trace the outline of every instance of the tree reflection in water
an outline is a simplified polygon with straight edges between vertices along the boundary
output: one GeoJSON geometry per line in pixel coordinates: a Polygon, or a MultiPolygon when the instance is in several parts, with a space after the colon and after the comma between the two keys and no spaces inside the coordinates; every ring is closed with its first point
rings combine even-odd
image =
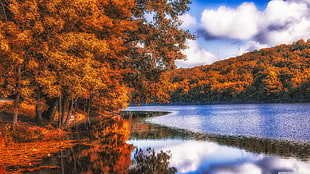
{"type": "MultiPolygon", "coordinates": [[[[76,173],[83,173],[87,174],[94,173],[99,174],[108,173],[112,174],[133,173],[150,173],[147,171],[152,171],[151,173],[175,173],[176,169],[168,167],[168,162],[170,158],[169,154],[165,152],[156,153],[150,149],[147,151],[147,155],[138,152],[139,156],[132,160],[131,153],[134,149],[134,146],[126,143],[130,135],[130,122],[122,119],[119,115],[114,115],[108,118],[106,117],[97,117],[92,119],[90,123],[83,123],[72,129],[75,133],[66,135],[62,140],[56,140],[63,146],[56,146],[50,143],[55,141],[43,142],[32,142],[32,147],[35,147],[40,153],[33,153],[29,154],[27,151],[23,154],[24,149],[17,157],[8,155],[15,163],[10,163],[6,162],[5,166],[1,163],[2,159],[0,159],[0,173],[61,173],[65,174],[76,173]],[[58,149],[58,151],[49,151],[47,147],[51,146],[58,149]],[[16,163],[15,159],[21,159],[23,162],[16,163]],[[23,161],[25,156],[27,156],[27,161],[23,161]],[[73,144],[72,139],[77,142],[73,144]],[[151,167],[150,170],[146,168],[151,167]]],[[[19,149],[19,147],[24,147],[27,143],[22,143],[20,144],[14,144],[14,150],[19,149]]],[[[3,146],[2,145],[0,154],[4,155],[3,146]]],[[[32,152],[33,148],[30,149],[32,152]]]]}
{"type": "Polygon", "coordinates": [[[109,119],[102,118],[98,118],[99,122],[94,121],[94,123],[90,127],[90,132],[89,136],[83,136],[84,142],[88,142],[88,146],[76,147],[75,151],[76,155],[78,171],[82,173],[126,173],[128,168],[131,163],[130,159],[133,146],[126,143],[129,137],[130,131],[128,122],[123,120],[117,116],[109,119]]]}
{"type": "Polygon", "coordinates": [[[160,151],[159,153],[155,153],[155,150],[151,148],[147,148],[145,152],[141,149],[136,149],[136,151],[134,157],[136,163],[134,165],[129,171],[129,174],[144,174],[142,173],[149,174],[173,174],[177,172],[177,169],[174,167],[169,167],[169,159],[172,157],[167,153],[169,152],[160,151]]]}
{"type": "Polygon", "coordinates": [[[274,173],[286,171],[301,173],[305,171],[309,172],[310,146],[309,142],[304,142],[283,141],[274,139],[240,136],[226,136],[194,132],[183,129],[172,128],[149,123],[143,120],[152,116],[152,113],[139,111],[126,111],[122,113],[124,117],[131,121],[131,139],[129,142],[140,148],[145,148],[151,146],[157,150],[167,150],[171,151],[172,157],[170,160],[170,165],[176,167],[179,173],[253,173],[259,171],[258,173],[274,173]]]}
{"type": "Polygon", "coordinates": [[[285,158],[293,157],[305,161],[310,161],[310,142],[301,142],[281,140],[266,138],[253,137],[241,136],[231,136],[215,134],[210,134],[197,132],[193,132],[185,129],[173,128],[161,125],[149,123],[144,120],[153,116],[163,115],[168,112],[144,111],[122,111],[123,117],[131,121],[131,140],[157,140],[170,139],[193,140],[215,142],[218,144],[228,146],[240,148],[245,150],[259,154],[261,153],[269,155],[273,155],[278,156],[285,158]]]}
{"type": "Polygon", "coordinates": [[[67,154],[68,156],[64,173],[113,173],[117,174],[124,173],[165,173],[169,174],[176,172],[176,169],[168,167],[170,157],[168,153],[165,152],[155,153],[154,150],[148,149],[146,154],[139,150],[134,162],[131,159],[131,153],[134,149],[134,146],[126,143],[130,135],[130,122],[122,119],[118,115],[108,119],[99,117],[92,121],[90,126],[85,125],[81,125],[78,129],[79,134],[75,134],[86,144],[76,146],[72,149],[67,149],[67,154]],[[128,170],[132,163],[132,162],[136,164],[131,167],[129,171],[128,170]],[[72,166],[76,166],[73,169],[72,166]],[[148,167],[152,167],[149,170],[148,167]]]}

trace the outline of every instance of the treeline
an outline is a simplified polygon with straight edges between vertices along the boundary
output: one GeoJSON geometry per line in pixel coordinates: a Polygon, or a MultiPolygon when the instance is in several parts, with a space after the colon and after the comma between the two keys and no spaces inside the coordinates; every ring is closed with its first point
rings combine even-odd
{"type": "Polygon", "coordinates": [[[291,45],[280,45],[275,47],[258,50],[236,57],[225,60],[219,61],[211,65],[201,66],[185,69],[178,69],[169,73],[173,85],[173,89],[170,94],[170,102],[176,104],[205,104],[228,103],[251,103],[274,102],[310,102],[310,41],[307,42],[300,40],[291,45]]]}
{"type": "Polygon", "coordinates": [[[180,28],[181,22],[178,18],[189,9],[190,0],[173,1],[167,0],[160,1],[142,0],[26,0],[6,0],[0,2],[0,98],[11,98],[15,100],[11,109],[14,113],[14,124],[17,120],[21,103],[26,102],[36,106],[36,119],[39,124],[44,118],[48,120],[59,120],[59,125],[66,124],[73,113],[82,108],[89,114],[92,112],[97,114],[116,111],[127,106],[129,100],[136,102],[165,101],[168,97],[166,91],[158,92],[158,88],[166,85],[167,78],[163,78],[162,73],[175,67],[174,61],[185,57],[181,51],[186,48],[185,41],[193,36],[180,28]]]}

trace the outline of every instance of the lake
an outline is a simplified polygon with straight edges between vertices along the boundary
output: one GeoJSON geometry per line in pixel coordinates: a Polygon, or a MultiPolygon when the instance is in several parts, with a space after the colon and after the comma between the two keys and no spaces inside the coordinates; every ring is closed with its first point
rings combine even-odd
{"type": "Polygon", "coordinates": [[[144,166],[143,170],[158,167],[157,172],[176,167],[178,173],[194,174],[198,173],[215,174],[227,173],[232,174],[277,174],[281,172],[290,172],[308,174],[310,170],[309,115],[310,104],[262,104],[260,105],[229,105],[185,106],[153,106],[131,107],[120,113],[108,117],[104,116],[89,117],[89,121],[85,121],[70,128],[70,133],[48,140],[38,140],[33,142],[5,143],[0,139],[0,173],[118,173],[141,173],[140,167],[144,166]],[[151,160],[134,160],[135,149],[145,149],[152,148],[159,155],[161,151],[171,156],[168,168],[166,161],[157,157],[151,160]]]}
{"type": "Polygon", "coordinates": [[[309,125],[310,121],[310,104],[249,104],[247,105],[220,105],[166,106],[150,106],[130,107],[125,111],[169,111],[165,115],[136,120],[132,118],[132,129],[131,137],[128,143],[133,145],[138,148],[142,148],[152,147],[158,152],[162,150],[170,152],[172,157],[170,161],[170,165],[176,167],[179,173],[234,173],[238,174],[255,173],[269,174],[281,172],[289,172],[310,173],[310,136],[310,129],[309,125]]]}
{"type": "Polygon", "coordinates": [[[196,105],[174,106],[153,106],[129,107],[126,111],[168,111],[173,113],[160,117],[150,118],[146,121],[153,123],[178,128],[190,130],[196,132],[200,132],[212,134],[233,135],[240,135],[271,138],[309,142],[310,140],[310,104],[250,104],[248,105],[196,105]]]}

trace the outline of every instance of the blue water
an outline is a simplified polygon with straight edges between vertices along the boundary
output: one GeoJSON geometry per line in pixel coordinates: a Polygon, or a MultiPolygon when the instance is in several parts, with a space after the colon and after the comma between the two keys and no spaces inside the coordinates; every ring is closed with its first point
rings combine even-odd
{"type": "MultiPolygon", "coordinates": [[[[309,132],[310,134],[310,104],[247,104],[245,105],[205,105],[183,106],[152,106],[130,107],[125,110],[138,111],[169,111],[172,113],[164,116],[148,118],[147,121],[152,123],[199,132],[211,134],[230,135],[238,135],[299,141],[306,142],[310,141],[309,132]]],[[[239,147],[228,146],[212,141],[204,140],[184,139],[177,137],[176,138],[148,139],[132,139],[127,142],[138,148],[146,148],[151,147],[158,151],[167,151],[171,153],[170,166],[176,167],[179,174],[198,174],[202,173],[213,174],[220,174],[224,173],[235,174],[271,174],[283,172],[290,173],[309,173],[310,169],[310,163],[309,159],[303,160],[296,158],[288,153],[284,157],[275,155],[280,153],[265,154],[264,151],[258,152],[250,152],[239,147]]],[[[280,147],[268,150],[281,151],[280,147]]],[[[266,145],[267,148],[273,145],[266,145]]]]}
{"type": "Polygon", "coordinates": [[[310,142],[310,104],[242,104],[238,105],[196,105],[174,106],[152,106],[130,107],[125,110],[154,111],[169,111],[173,113],[164,116],[151,118],[147,120],[149,122],[177,128],[185,129],[197,132],[201,132],[210,134],[231,135],[254,136],[254,137],[271,138],[286,140],[290,140],[306,142],[310,142]]]}
{"type": "Polygon", "coordinates": [[[224,146],[214,142],[190,140],[170,139],[159,139],[155,140],[143,139],[138,140],[130,140],[127,142],[139,148],[145,149],[149,147],[155,148],[157,152],[162,151],[169,152],[172,158],[170,160],[170,166],[177,167],[177,174],[276,174],[281,172],[292,173],[309,174],[310,168],[310,161],[301,160],[293,157],[282,157],[270,155],[253,153],[242,149],[228,146],[224,146]]]}

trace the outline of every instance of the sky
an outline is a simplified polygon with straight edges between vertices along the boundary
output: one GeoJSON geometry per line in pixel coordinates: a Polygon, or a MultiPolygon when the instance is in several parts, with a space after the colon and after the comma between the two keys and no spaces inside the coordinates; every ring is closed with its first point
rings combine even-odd
{"type": "Polygon", "coordinates": [[[183,21],[182,28],[189,31],[196,36],[196,40],[187,40],[188,49],[184,50],[184,54],[187,55],[187,60],[177,60],[175,64],[179,67],[190,67],[211,64],[217,61],[240,55],[250,51],[271,47],[281,44],[291,44],[301,39],[307,40],[310,39],[310,0],[250,0],[246,1],[242,0],[192,0],[192,4],[190,4],[190,10],[180,18],[183,21]]]}

